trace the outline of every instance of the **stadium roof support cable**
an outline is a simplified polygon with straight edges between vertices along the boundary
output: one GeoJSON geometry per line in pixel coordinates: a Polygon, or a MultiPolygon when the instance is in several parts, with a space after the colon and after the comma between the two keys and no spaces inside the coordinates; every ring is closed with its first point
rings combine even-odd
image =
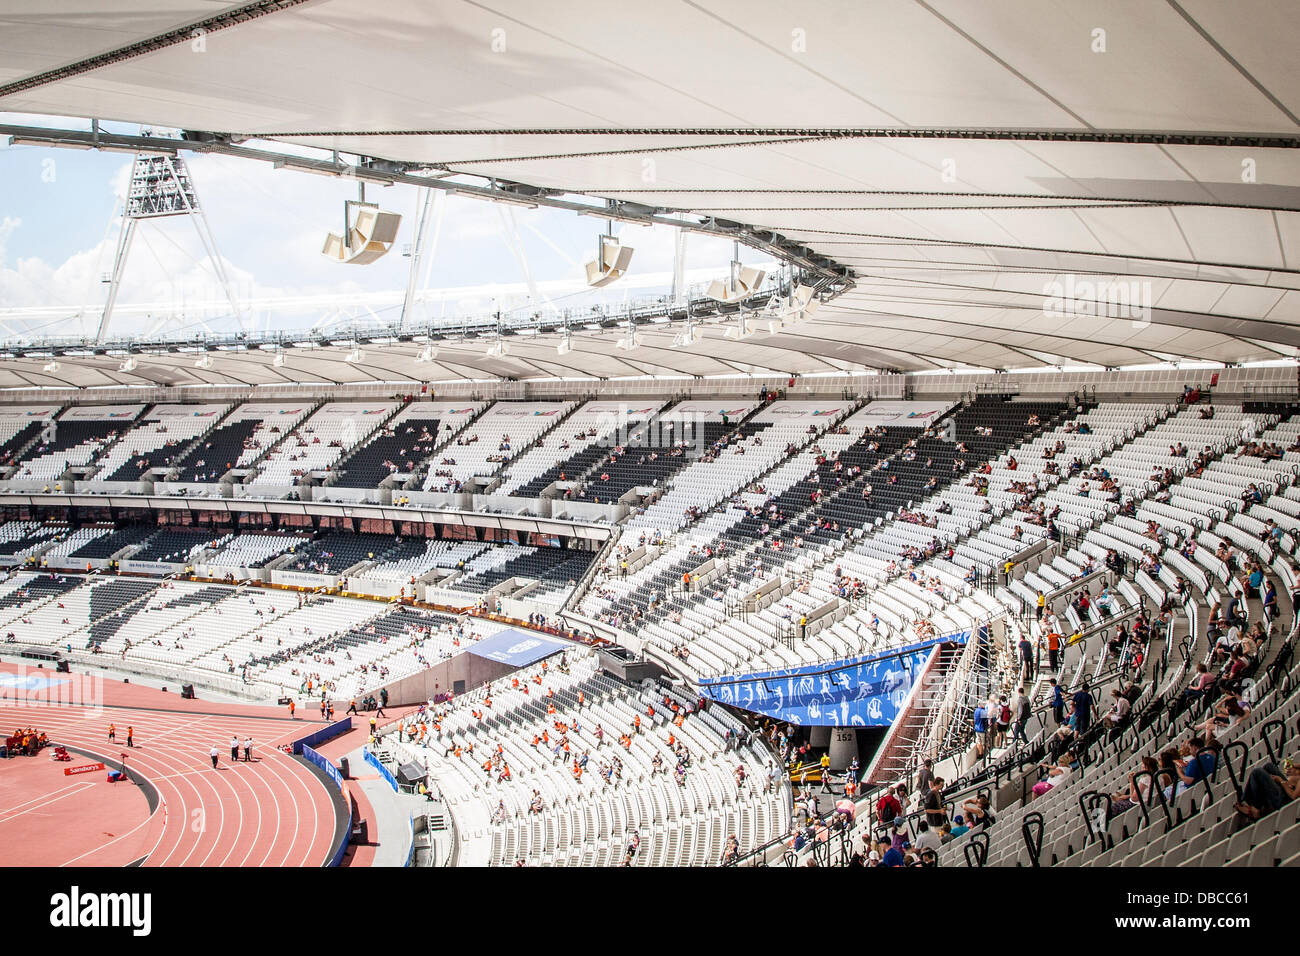
{"type": "MultiPolygon", "coordinates": [[[[330,130],[238,133],[241,138],[286,139],[341,137],[510,137],[558,136],[719,137],[734,137],[742,140],[781,138],[824,140],[847,139],[949,139],[1024,142],[1063,142],[1182,146],[1203,146],[1265,148],[1300,148],[1300,135],[1271,132],[1148,130],[1062,128],[863,127],[773,128],[641,128],[596,127],[580,128],[442,129],[376,130],[330,130]]],[[[742,141],[732,145],[751,145],[742,141]]]]}
{"type": "Polygon", "coordinates": [[[28,91],[183,43],[189,43],[205,35],[304,4],[309,0],[255,0],[208,17],[179,26],[160,34],[81,60],[57,68],[0,85],[0,98],[14,94],[28,91]]]}

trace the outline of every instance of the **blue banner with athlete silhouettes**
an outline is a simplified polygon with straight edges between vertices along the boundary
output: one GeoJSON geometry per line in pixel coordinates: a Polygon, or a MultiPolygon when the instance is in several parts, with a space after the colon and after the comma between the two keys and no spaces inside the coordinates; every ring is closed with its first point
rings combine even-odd
{"type": "Polygon", "coordinates": [[[971,632],[964,631],[875,655],[745,675],[702,678],[699,683],[701,693],[715,701],[803,726],[888,726],[897,718],[936,644],[967,642],[971,632]]]}

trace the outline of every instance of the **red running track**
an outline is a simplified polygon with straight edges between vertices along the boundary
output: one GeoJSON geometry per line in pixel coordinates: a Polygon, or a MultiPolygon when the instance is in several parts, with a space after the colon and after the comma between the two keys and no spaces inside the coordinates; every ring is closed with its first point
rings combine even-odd
{"type": "MultiPolygon", "coordinates": [[[[146,866],[323,866],[333,855],[338,819],[334,795],[313,769],[276,748],[319,727],[317,722],[289,719],[275,708],[181,700],[174,695],[104,680],[103,707],[60,706],[3,699],[6,691],[0,688],[0,726],[6,735],[16,728],[30,726],[46,733],[53,742],[93,753],[115,767],[125,752],[129,768],[157,788],[160,801],[153,814],[136,828],[86,852],[84,833],[73,829],[94,825],[75,816],[67,820],[68,846],[83,852],[65,851],[51,838],[45,865],[122,865],[123,843],[140,842],[140,827],[148,831],[146,866]],[[253,761],[231,763],[229,745],[231,734],[254,739],[253,761]],[[135,747],[128,750],[125,743],[127,726],[135,727],[135,747]],[[214,744],[219,750],[218,768],[214,770],[208,753],[214,744]],[[117,743],[106,740],[109,723],[117,727],[117,743]]],[[[14,760],[47,760],[43,754],[14,760]]]]}

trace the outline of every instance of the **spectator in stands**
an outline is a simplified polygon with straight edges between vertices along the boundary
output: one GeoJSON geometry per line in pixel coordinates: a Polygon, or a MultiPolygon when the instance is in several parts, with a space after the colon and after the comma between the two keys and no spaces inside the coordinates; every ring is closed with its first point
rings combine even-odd
{"type": "Polygon", "coordinates": [[[895,847],[890,843],[886,841],[882,841],[878,847],[879,860],[876,865],[879,867],[900,867],[905,866],[905,858],[901,850],[895,847]]]}
{"type": "MultiPolygon", "coordinates": [[[[722,861],[723,865],[729,865],[735,863],[739,856],[739,843],[735,834],[730,834],[725,845],[722,861]]],[[[861,865],[860,861],[857,865],[861,865]]]]}
{"type": "Polygon", "coordinates": [[[1029,747],[1026,729],[1032,712],[1032,708],[1024,686],[1021,686],[1013,703],[1014,723],[1013,746],[1018,741],[1029,747]]]}
{"type": "Polygon", "coordinates": [[[1287,759],[1280,768],[1270,761],[1252,769],[1243,788],[1242,799],[1234,804],[1234,809],[1244,817],[1252,821],[1273,812],[1300,796],[1300,764],[1287,759]]]}
{"type": "Polygon", "coordinates": [[[1238,689],[1240,681],[1250,665],[1250,661],[1246,657],[1240,644],[1232,648],[1229,660],[1219,675],[1219,682],[1223,687],[1233,690],[1238,689]]]}
{"type": "Polygon", "coordinates": [[[1277,592],[1275,583],[1271,579],[1267,581],[1262,598],[1262,612],[1265,619],[1270,622],[1277,616],[1278,610],[1277,592]]]}
{"type": "Polygon", "coordinates": [[[1034,798],[1040,797],[1056,787],[1061,786],[1068,782],[1073,772],[1073,765],[1076,759],[1072,752],[1063,753],[1055,765],[1046,762],[1038,764],[1038,769],[1045,772],[1045,776],[1030,789],[1034,798]]]}
{"type": "MultiPolygon", "coordinates": [[[[1058,726],[1065,723],[1065,699],[1063,691],[1056,678],[1052,676],[1050,683],[1049,705],[1053,712],[1054,719],[1058,726]]],[[[1053,663],[1053,671],[1055,671],[1055,663],[1053,663]]]]}
{"type": "Polygon", "coordinates": [[[1149,803],[1151,788],[1159,765],[1154,757],[1148,755],[1141,758],[1141,770],[1128,773],[1128,788],[1112,794],[1112,803],[1110,809],[1110,817],[1112,818],[1142,803],[1149,803]],[[1139,774],[1150,774],[1150,776],[1144,776],[1139,780],[1139,774]]]}
{"type": "MultiPolygon", "coordinates": [[[[1021,664],[1026,678],[1032,678],[1036,671],[1036,656],[1034,646],[1027,635],[1022,635],[1018,647],[1021,664]]],[[[1041,618],[1041,605],[1039,610],[1041,618]]],[[[1040,591],[1040,598],[1043,596],[1040,591]]]]}
{"type": "Polygon", "coordinates": [[[964,818],[969,821],[968,829],[977,827],[986,830],[995,823],[995,817],[991,809],[989,798],[986,794],[980,794],[975,799],[965,801],[962,806],[962,816],[957,818],[959,820],[964,818]]]}
{"type": "Polygon", "coordinates": [[[1122,694],[1120,688],[1116,687],[1111,689],[1112,705],[1110,710],[1103,719],[1111,730],[1117,728],[1127,720],[1131,707],[1131,703],[1127,697],[1122,694]]]}
{"type": "Polygon", "coordinates": [[[940,777],[932,780],[929,790],[925,796],[925,818],[935,830],[947,820],[947,813],[943,803],[942,791],[944,782],[940,777]]]}
{"type": "Polygon", "coordinates": [[[918,771],[917,784],[918,791],[922,793],[928,793],[931,788],[935,778],[933,771],[933,761],[929,758],[923,759],[921,769],[918,771]]]}
{"type": "Polygon", "coordinates": [[[1246,589],[1247,596],[1260,597],[1260,588],[1264,581],[1264,575],[1259,563],[1251,561],[1250,568],[1243,584],[1246,589]]]}
{"type": "Polygon", "coordinates": [[[1180,700],[1185,704],[1201,699],[1204,694],[1215,684],[1215,677],[1204,662],[1198,662],[1195,675],[1189,685],[1180,696],[1180,700]]]}
{"type": "Polygon", "coordinates": [[[1092,712],[1095,702],[1089,688],[1089,681],[1085,678],[1082,682],[1079,690],[1072,696],[1074,730],[1077,735],[1082,736],[1088,729],[1091,723],[1092,712]]]}
{"type": "Polygon", "coordinates": [[[1203,745],[1201,740],[1194,736],[1183,743],[1178,753],[1187,760],[1177,768],[1180,785],[1178,792],[1190,788],[1213,773],[1217,763],[1218,749],[1217,741],[1212,740],[1203,745]]]}
{"type": "Polygon", "coordinates": [[[976,743],[977,757],[982,759],[986,753],[986,739],[989,727],[988,717],[984,701],[978,702],[974,711],[972,725],[976,743]]]}
{"type": "Polygon", "coordinates": [[[1012,713],[1008,699],[1006,695],[1002,695],[998,698],[996,713],[996,738],[993,746],[1000,747],[1005,747],[1012,719],[1012,713]]]}
{"type": "Polygon", "coordinates": [[[1235,694],[1229,694],[1216,706],[1212,716],[1196,728],[1207,745],[1214,741],[1221,741],[1230,736],[1230,732],[1244,721],[1249,715],[1250,708],[1235,694]]]}
{"type": "MultiPolygon", "coordinates": [[[[1054,615],[1052,615],[1053,621],[1053,626],[1049,627],[1046,638],[1049,657],[1049,669],[1053,674],[1057,672],[1058,668],[1062,636],[1059,632],[1054,624],[1054,615]]],[[[1054,678],[1052,683],[1055,684],[1054,678]]]]}
{"type": "Polygon", "coordinates": [[[942,846],[943,841],[939,835],[939,828],[930,826],[926,821],[920,821],[917,826],[918,832],[916,840],[912,845],[914,850],[918,853],[923,854],[928,850],[937,853],[942,846]]]}

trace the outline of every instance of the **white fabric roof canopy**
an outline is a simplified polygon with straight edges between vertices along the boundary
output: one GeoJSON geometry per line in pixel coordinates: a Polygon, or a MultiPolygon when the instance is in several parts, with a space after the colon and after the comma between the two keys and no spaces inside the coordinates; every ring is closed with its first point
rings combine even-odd
{"type": "MultiPolygon", "coordinates": [[[[252,135],[714,216],[775,231],[853,269],[858,285],[797,328],[735,342],[712,333],[690,349],[670,349],[672,330],[649,330],[640,350],[616,351],[614,334],[575,337],[575,354],[556,356],[553,339],[511,340],[511,354],[490,360],[477,344],[443,346],[437,362],[411,369],[415,378],[830,371],[861,366],[918,370],[955,366],[1018,367],[1086,362],[1114,366],[1177,358],[1238,362],[1295,356],[1300,345],[1300,70],[1300,7],[1287,0],[1217,1],[863,0],[805,5],[714,0],[524,2],[520,0],[308,0],[229,26],[209,22],[197,49],[186,27],[245,5],[195,0],[138,0],[127,13],[61,0],[32,11],[17,0],[0,0],[0,109],[252,135]],[[1151,309],[1142,319],[1052,311],[1053,286],[1069,280],[1135,289],[1151,309]],[[146,52],[125,49],[171,30],[182,39],[146,52]],[[1217,145],[1191,144],[1167,133],[1226,134],[1217,145]],[[1084,141],[1039,138],[1034,131],[1073,131],[1084,141]]],[[[189,382],[204,374],[182,356],[140,362],[189,382]]],[[[257,352],[238,367],[254,381],[279,381],[257,352]]],[[[138,380],[106,360],[85,359],[82,373],[138,380]]],[[[309,380],[365,380],[361,362],[309,380]]],[[[3,362],[0,383],[21,363],[3,362]]]]}

